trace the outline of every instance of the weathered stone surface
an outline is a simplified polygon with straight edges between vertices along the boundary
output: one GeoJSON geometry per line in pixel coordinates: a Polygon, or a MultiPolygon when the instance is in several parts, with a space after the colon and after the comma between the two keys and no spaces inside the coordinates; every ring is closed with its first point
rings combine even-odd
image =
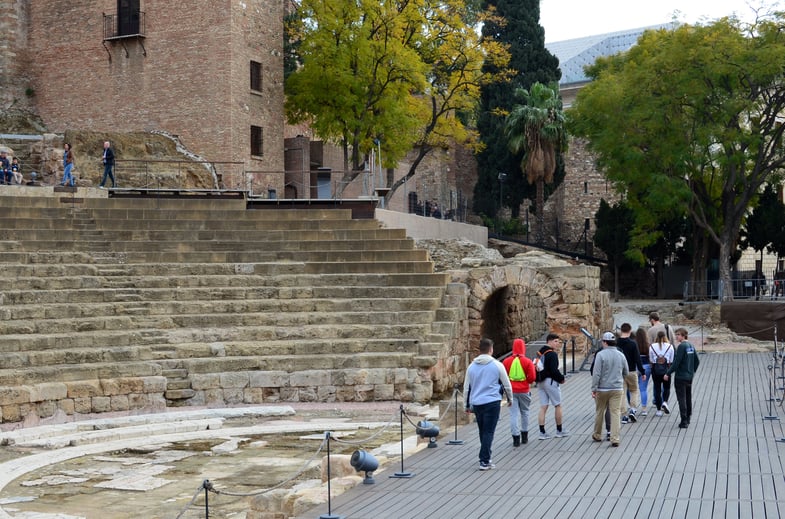
{"type": "Polygon", "coordinates": [[[50,400],[56,401],[68,397],[68,390],[66,384],[57,382],[58,383],[47,383],[37,384],[30,387],[30,398],[32,402],[38,402],[50,400]]]}
{"type": "Polygon", "coordinates": [[[100,396],[95,396],[97,397],[92,397],[91,402],[92,408],[92,412],[99,413],[107,412],[111,411],[111,401],[110,397],[100,396]]]}
{"type": "Polygon", "coordinates": [[[0,387],[0,406],[6,406],[14,404],[18,404],[31,402],[31,387],[0,387]]]}
{"type": "Polygon", "coordinates": [[[95,397],[103,394],[101,383],[98,379],[89,381],[65,382],[67,389],[67,396],[70,398],[78,399],[95,397]]]}

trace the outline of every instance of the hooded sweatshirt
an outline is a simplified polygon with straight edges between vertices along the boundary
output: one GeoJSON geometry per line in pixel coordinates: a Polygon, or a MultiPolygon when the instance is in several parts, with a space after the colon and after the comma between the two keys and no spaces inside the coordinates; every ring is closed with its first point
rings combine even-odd
{"type": "Polygon", "coordinates": [[[530,393],[530,383],[535,381],[536,375],[536,371],[534,365],[531,360],[526,357],[526,346],[524,341],[518,337],[513,341],[512,354],[503,360],[503,364],[508,375],[513,361],[517,357],[519,358],[526,377],[524,381],[511,381],[511,385],[513,393],[530,393]]]}
{"type": "Polygon", "coordinates": [[[512,388],[506,371],[502,363],[489,354],[479,354],[467,369],[463,390],[466,407],[481,405],[501,400],[501,388],[503,388],[509,401],[512,397],[512,388]]]}

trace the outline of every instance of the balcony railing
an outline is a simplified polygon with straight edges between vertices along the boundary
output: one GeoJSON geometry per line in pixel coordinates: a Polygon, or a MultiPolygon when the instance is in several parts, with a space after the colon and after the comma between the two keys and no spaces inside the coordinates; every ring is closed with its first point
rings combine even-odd
{"type": "Polygon", "coordinates": [[[136,38],[145,36],[145,12],[136,10],[124,12],[120,14],[104,14],[104,40],[113,40],[125,38],[136,38]]]}

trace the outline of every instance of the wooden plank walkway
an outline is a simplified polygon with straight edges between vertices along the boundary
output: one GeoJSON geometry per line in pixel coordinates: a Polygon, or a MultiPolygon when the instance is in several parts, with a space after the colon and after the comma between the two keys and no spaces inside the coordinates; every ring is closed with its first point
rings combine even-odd
{"type": "MultiPolygon", "coordinates": [[[[785,436],[785,409],[770,400],[772,354],[756,353],[701,354],[701,365],[693,387],[693,414],[691,426],[685,430],[678,429],[678,407],[673,390],[670,399],[671,414],[656,418],[650,403],[649,414],[634,424],[622,425],[620,448],[611,448],[609,442],[596,443],[591,440],[594,412],[588,371],[571,375],[563,388],[565,425],[571,436],[539,441],[535,413],[530,420],[530,442],[514,449],[509,432],[507,407],[503,408],[493,447],[495,470],[478,471],[479,442],[475,423],[458,429],[458,438],[464,440],[464,445],[447,445],[447,440],[454,438],[454,430],[444,431],[436,449],[425,449],[404,459],[404,471],[415,473],[411,479],[388,478],[401,468],[399,458],[375,475],[376,485],[360,485],[331,500],[331,515],[348,519],[421,518],[499,518],[503,517],[574,518],[651,518],[670,517],[701,518],[785,518],[785,443],[776,442],[785,436]]],[[[329,513],[326,504],[299,517],[314,519],[329,513]]],[[[550,435],[555,432],[552,409],[548,409],[547,428],[550,435]]],[[[533,408],[538,409],[538,397],[533,389],[533,408]]]]}

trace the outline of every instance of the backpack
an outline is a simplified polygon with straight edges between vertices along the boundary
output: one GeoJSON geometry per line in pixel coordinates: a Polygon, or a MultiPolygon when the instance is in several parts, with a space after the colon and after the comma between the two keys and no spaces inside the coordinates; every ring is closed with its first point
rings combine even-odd
{"type": "Polygon", "coordinates": [[[510,365],[509,376],[510,381],[526,381],[526,375],[519,357],[517,354],[510,365]]]}

